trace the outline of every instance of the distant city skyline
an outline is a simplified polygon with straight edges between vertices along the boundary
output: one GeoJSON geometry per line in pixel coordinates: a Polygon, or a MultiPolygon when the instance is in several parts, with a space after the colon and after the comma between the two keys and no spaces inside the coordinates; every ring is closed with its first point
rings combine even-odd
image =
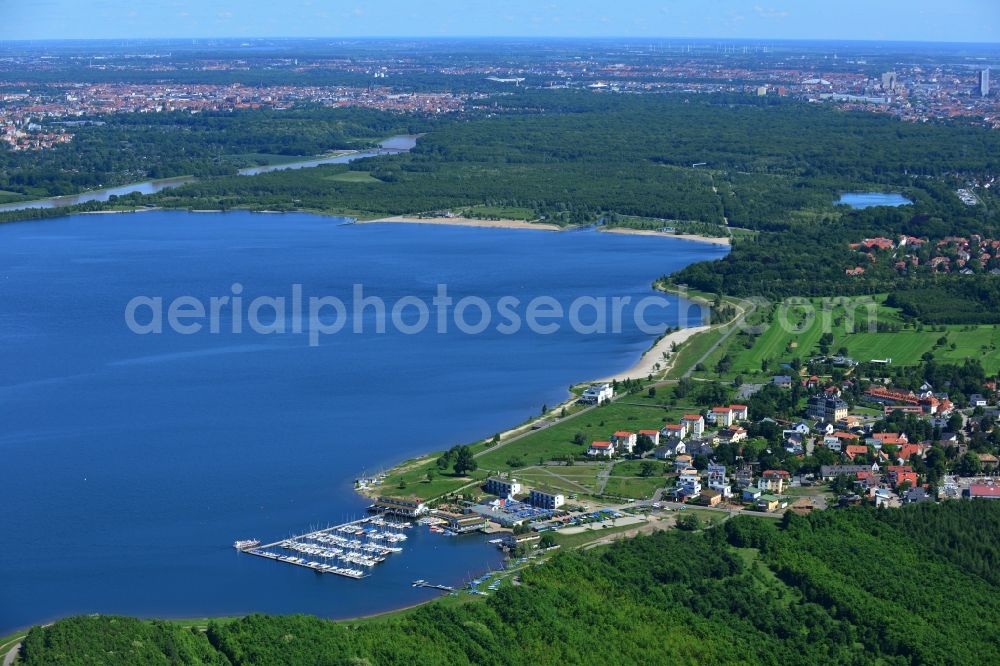
{"type": "Polygon", "coordinates": [[[444,0],[170,0],[139,2],[133,0],[17,0],[0,6],[0,40],[300,37],[593,37],[787,40],[866,40],[877,41],[1000,42],[1000,2],[993,0],[842,0],[833,3],[798,0],[691,0],[633,0],[612,5],[594,0],[506,0],[499,2],[444,0]]]}

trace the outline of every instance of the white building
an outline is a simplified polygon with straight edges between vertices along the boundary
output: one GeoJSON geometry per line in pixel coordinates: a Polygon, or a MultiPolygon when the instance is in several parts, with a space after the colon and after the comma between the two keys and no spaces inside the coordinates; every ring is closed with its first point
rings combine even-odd
{"type": "Polygon", "coordinates": [[[709,419],[720,427],[729,427],[735,422],[733,410],[729,407],[713,407],[709,415],[709,419]]]}
{"type": "Polygon", "coordinates": [[[708,475],[707,484],[709,488],[721,494],[724,499],[728,499],[732,497],[732,492],[730,483],[728,479],[725,465],[709,464],[707,471],[708,475]]]}
{"type": "Polygon", "coordinates": [[[660,431],[654,430],[640,430],[638,434],[641,436],[645,436],[649,437],[652,442],[654,447],[659,446],[660,442],[660,431]]]}
{"type": "Polygon", "coordinates": [[[513,478],[507,479],[496,477],[491,477],[487,480],[486,487],[487,492],[502,498],[508,498],[520,494],[523,490],[523,485],[513,478]]]}
{"type": "Polygon", "coordinates": [[[687,426],[683,424],[667,424],[658,432],[665,438],[683,438],[687,433],[687,426]]]}
{"type": "Polygon", "coordinates": [[[611,385],[607,383],[601,384],[594,384],[587,388],[578,400],[580,403],[597,405],[611,400],[613,396],[613,389],[611,385]]]}
{"type": "Polygon", "coordinates": [[[611,442],[603,441],[599,442],[595,440],[590,446],[587,452],[588,456],[598,456],[610,458],[614,456],[615,452],[615,447],[611,442]]]}
{"type": "Polygon", "coordinates": [[[611,442],[615,445],[616,450],[626,452],[631,455],[637,442],[637,437],[636,433],[624,431],[617,431],[612,437],[611,442]]]}
{"type": "Polygon", "coordinates": [[[700,415],[694,414],[696,415],[685,415],[681,420],[681,425],[685,427],[692,436],[696,438],[700,437],[704,434],[705,428],[705,419],[700,415]]]}
{"type": "Polygon", "coordinates": [[[529,502],[532,506],[539,508],[554,510],[564,505],[565,501],[565,496],[561,493],[539,489],[533,489],[530,491],[529,502]]]}

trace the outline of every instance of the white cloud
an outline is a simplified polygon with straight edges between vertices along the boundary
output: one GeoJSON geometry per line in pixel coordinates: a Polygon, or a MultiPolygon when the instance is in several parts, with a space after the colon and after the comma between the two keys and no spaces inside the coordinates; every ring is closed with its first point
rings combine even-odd
{"type": "Polygon", "coordinates": [[[783,18],[789,15],[789,11],[769,7],[766,8],[756,4],[753,8],[754,12],[759,16],[765,18],[783,18]]]}

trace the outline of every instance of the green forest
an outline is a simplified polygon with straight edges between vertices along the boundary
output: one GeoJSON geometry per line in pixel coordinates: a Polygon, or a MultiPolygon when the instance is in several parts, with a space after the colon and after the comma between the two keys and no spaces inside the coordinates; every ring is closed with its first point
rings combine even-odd
{"type": "Polygon", "coordinates": [[[364,147],[392,134],[419,132],[434,127],[431,119],[359,109],[332,109],[315,105],[286,110],[258,110],[233,112],[114,114],[92,119],[90,124],[73,128],[74,141],[46,151],[18,152],[0,149],[0,190],[35,198],[75,193],[82,190],[183,175],[207,176],[233,174],[240,168],[264,163],[259,155],[310,156],[334,150],[364,147]]]}
{"type": "Polygon", "coordinates": [[[162,622],[105,616],[75,617],[29,632],[21,653],[26,666],[38,664],[381,664],[750,663],[773,664],[947,664],[992,663],[1000,659],[1000,601],[996,563],[1000,554],[1000,504],[979,501],[914,505],[891,511],[861,508],[827,511],[803,517],[789,513],[779,522],[743,516],[702,532],[669,531],[622,541],[601,549],[562,552],[523,573],[521,585],[504,587],[485,600],[459,604],[431,603],[413,611],[364,622],[331,622],[308,616],[250,616],[228,623],[211,623],[205,632],[162,622]]]}

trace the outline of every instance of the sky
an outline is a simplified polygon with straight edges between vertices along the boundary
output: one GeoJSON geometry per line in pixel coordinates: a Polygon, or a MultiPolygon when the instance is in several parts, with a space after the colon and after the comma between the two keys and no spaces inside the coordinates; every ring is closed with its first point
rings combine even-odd
{"type": "Polygon", "coordinates": [[[781,39],[832,39],[910,41],[1000,42],[1000,0],[658,0],[297,0],[0,0],[0,39],[106,39],[240,37],[442,37],[489,36],[781,39]]]}

